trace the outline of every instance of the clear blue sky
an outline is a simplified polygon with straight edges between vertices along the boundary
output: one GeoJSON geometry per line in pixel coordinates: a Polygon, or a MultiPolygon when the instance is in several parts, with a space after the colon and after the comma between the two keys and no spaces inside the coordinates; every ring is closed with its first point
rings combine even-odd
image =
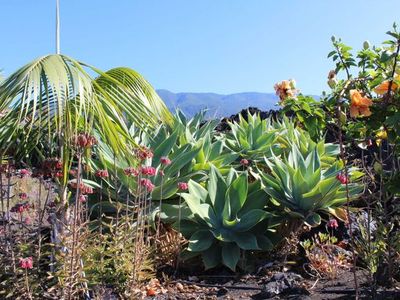
{"type": "MultiPolygon", "coordinates": [[[[303,93],[318,94],[326,88],[326,77],[333,64],[325,57],[330,50],[330,38],[333,34],[356,47],[361,47],[363,41],[380,42],[386,38],[385,32],[391,28],[392,23],[400,21],[399,0],[374,1],[370,0],[278,0],[91,0],[61,0],[61,52],[105,70],[117,66],[129,66],[142,74],[157,88],[162,88],[177,92],[206,92],[229,93],[248,91],[271,92],[275,82],[294,77],[303,93]]],[[[0,0],[0,66],[6,76],[21,66],[39,56],[54,52],[55,0],[0,0]]]]}

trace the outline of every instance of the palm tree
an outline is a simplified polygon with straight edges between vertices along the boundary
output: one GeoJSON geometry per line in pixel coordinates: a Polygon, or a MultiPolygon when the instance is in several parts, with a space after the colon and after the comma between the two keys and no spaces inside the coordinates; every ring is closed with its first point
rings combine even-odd
{"type": "MultiPolygon", "coordinates": [[[[97,69],[60,53],[41,57],[19,69],[0,84],[0,112],[4,112],[4,116],[0,120],[0,154],[4,155],[12,150],[13,156],[19,159],[27,158],[34,152],[44,157],[55,148],[60,152],[55,154],[62,158],[64,165],[64,171],[68,170],[72,158],[71,145],[74,136],[80,132],[94,133],[109,146],[117,156],[129,155],[127,145],[133,142],[130,137],[127,124],[132,123],[144,129],[155,127],[159,120],[169,123],[171,119],[171,115],[165,105],[148,82],[144,78],[134,71],[126,68],[117,68],[104,73],[97,69]],[[100,76],[95,79],[91,78],[87,70],[100,76]]],[[[66,201],[65,190],[68,178],[64,176],[62,199],[66,201]]]]}

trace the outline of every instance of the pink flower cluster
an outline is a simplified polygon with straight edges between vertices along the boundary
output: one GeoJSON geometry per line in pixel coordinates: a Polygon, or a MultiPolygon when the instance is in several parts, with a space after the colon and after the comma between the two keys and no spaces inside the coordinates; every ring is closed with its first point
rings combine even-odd
{"type": "Polygon", "coordinates": [[[149,158],[152,158],[154,154],[153,154],[152,150],[146,147],[143,146],[135,150],[135,153],[138,158],[142,161],[149,158]]]}
{"type": "Polygon", "coordinates": [[[342,185],[343,184],[349,183],[349,179],[345,174],[341,173],[339,173],[338,175],[337,173],[336,179],[340,181],[342,185]]]}
{"type": "Polygon", "coordinates": [[[32,257],[29,257],[25,258],[19,258],[19,267],[23,269],[32,269],[33,267],[33,261],[32,257]]]}
{"type": "Polygon", "coordinates": [[[31,205],[27,202],[25,203],[23,203],[17,204],[10,209],[11,212],[14,212],[22,214],[25,211],[29,210],[31,207],[31,205]]]}
{"type": "Polygon", "coordinates": [[[127,167],[129,168],[124,169],[124,174],[127,176],[131,176],[135,177],[139,175],[139,171],[136,169],[132,167],[127,167]]]}
{"type": "Polygon", "coordinates": [[[35,176],[40,176],[38,177],[44,176],[49,178],[53,176],[56,178],[62,178],[64,175],[62,171],[63,164],[61,160],[58,158],[48,158],[43,162],[42,167],[42,169],[36,172],[35,176]]]}
{"type": "Polygon", "coordinates": [[[97,170],[95,174],[95,176],[101,178],[105,178],[109,177],[109,174],[107,170],[103,169],[104,170],[97,170]]]}
{"type": "Polygon", "coordinates": [[[327,223],[327,227],[334,229],[337,229],[339,225],[338,224],[337,220],[335,219],[330,219],[327,223]]]}
{"type": "Polygon", "coordinates": [[[28,195],[25,193],[20,193],[19,196],[20,199],[23,200],[27,200],[28,199],[28,195]]]}
{"type": "MultiPolygon", "coordinates": [[[[93,194],[94,192],[92,187],[88,186],[81,182],[79,185],[80,192],[83,194],[93,194]]],[[[72,182],[71,184],[70,182],[70,187],[76,189],[78,188],[78,184],[76,182],[72,182]]]]}
{"type": "Polygon", "coordinates": [[[156,173],[156,169],[154,167],[148,166],[142,166],[140,170],[141,174],[145,176],[154,176],[156,173]]]}
{"type": "Polygon", "coordinates": [[[178,189],[182,191],[184,191],[188,190],[188,183],[184,182],[178,182],[178,189]]]}
{"type": "Polygon", "coordinates": [[[19,174],[21,177],[22,178],[26,177],[31,175],[31,172],[27,169],[21,169],[20,171],[19,169],[19,174]]]}
{"type": "Polygon", "coordinates": [[[95,137],[90,135],[86,133],[82,133],[74,137],[74,141],[75,145],[81,148],[91,148],[92,146],[97,144],[97,141],[95,137]]]}
{"type": "Polygon", "coordinates": [[[246,159],[241,159],[240,164],[243,166],[248,166],[249,165],[249,161],[246,159]]]}
{"type": "Polygon", "coordinates": [[[153,183],[148,179],[143,178],[143,179],[140,180],[140,185],[144,187],[145,187],[148,192],[152,192],[155,187],[153,183]]]}
{"type": "Polygon", "coordinates": [[[167,166],[171,164],[172,163],[170,159],[168,157],[164,156],[160,158],[160,163],[165,166],[167,166]]]}

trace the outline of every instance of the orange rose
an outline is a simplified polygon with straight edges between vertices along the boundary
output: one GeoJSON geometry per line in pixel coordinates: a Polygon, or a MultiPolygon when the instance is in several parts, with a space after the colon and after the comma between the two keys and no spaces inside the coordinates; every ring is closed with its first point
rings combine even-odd
{"type": "Polygon", "coordinates": [[[366,116],[370,116],[371,112],[369,108],[372,104],[372,100],[366,97],[363,97],[359,91],[352,89],[354,90],[350,90],[350,96],[351,100],[350,109],[350,117],[366,116]]]}

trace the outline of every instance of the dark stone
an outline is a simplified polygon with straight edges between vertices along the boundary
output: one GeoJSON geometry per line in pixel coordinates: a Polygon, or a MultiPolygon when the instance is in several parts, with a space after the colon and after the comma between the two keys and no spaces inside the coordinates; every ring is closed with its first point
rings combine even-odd
{"type": "MultiPolygon", "coordinates": [[[[265,299],[274,297],[275,296],[284,294],[293,297],[290,299],[298,299],[297,296],[308,295],[308,292],[303,288],[299,287],[299,283],[302,279],[301,275],[291,272],[281,272],[274,274],[267,284],[265,284],[260,294],[265,297],[265,299]]],[[[306,297],[301,299],[307,299],[306,297]]]]}
{"type": "Polygon", "coordinates": [[[218,297],[226,295],[228,293],[228,289],[227,289],[224,287],[220,288],[217,292],[217,295],[218,297]]]}

